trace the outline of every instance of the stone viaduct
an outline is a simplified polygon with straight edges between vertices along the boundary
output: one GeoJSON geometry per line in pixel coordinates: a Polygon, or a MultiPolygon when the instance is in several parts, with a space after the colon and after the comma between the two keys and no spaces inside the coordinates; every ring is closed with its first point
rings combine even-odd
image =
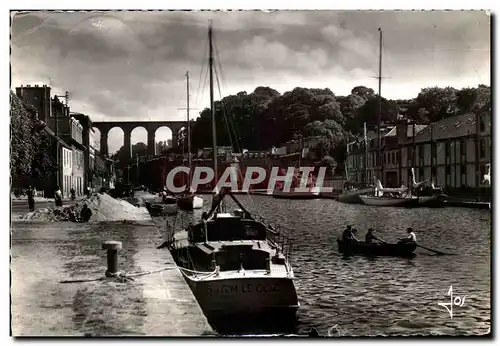
{"type": "Polygon", "coordinates": [[[93,128],[99,129],[100,133],[100,144],[101,148],[100,151],[103,156],[109,156],[107,138],[108,140],[108,134],[111,129],[115,127],[122,128],[124,135],[124,144],[125,148],[128,148],[128,152],[129,160],[131,157],[131,132],[137,127],[142,127],[146,129],[147,133],[147,145],[148,155],[155,155],[155,133],[157,129],[164,126],[169,128],[172,132],[172,146],[177,148],[178,135],[182,127],[186,126],[186,122],[182,121],[138,121],[130,122],[113,121],[109,122],[93,122],[92,124],[93,128]]]}

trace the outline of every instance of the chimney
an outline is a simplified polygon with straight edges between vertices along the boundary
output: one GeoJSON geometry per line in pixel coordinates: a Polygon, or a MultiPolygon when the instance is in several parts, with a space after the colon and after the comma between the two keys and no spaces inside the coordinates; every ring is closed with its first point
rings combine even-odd
{"type": "Polygon", "coordinates": [[[398,140],[398,143],[402,144],[408,140],[408,122],[405,120],[398,120],[396,124],[396,132],[398,140]]]}

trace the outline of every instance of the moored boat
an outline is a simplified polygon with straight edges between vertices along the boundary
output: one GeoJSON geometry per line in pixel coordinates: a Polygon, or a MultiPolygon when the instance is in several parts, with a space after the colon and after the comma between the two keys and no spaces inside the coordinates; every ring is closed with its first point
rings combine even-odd
{"type": "MultiPolygon", "coordinates": [[[[182,274],[207,317],[215,315],[267,315],[279,312],[280,317],[285,314],[294,320],[299,304],[294,284],[294,273],[290,262],[291,240],[284,233],[284,228],[270,226],[254,219],[227,187],[223,187],[220,192],[213,196],[211,208],[208,213],[203,213],[201,221],[194,225],[189,225],[185,231],[170,234],[169,248],[182,274]],[[230,213],[223,212],[223,200],[228,194],[240,209],[230,213]]],[[[214,176],[218,178],[215,106],[213,95],[213,71],[212,28],[210,24],[209,32],[210,104],[213,132],[213,162],[214,176]]]]}
{"type": "Polygon", "coordinates": [[[338,200],[340,202],[345,203],[358,204],[362,204],[363,202],[361,198],[360,199],[360,195],[363,195],[371,193],[375,190],[372,186],[368,188],[364,188],[348,190],[343,190],[343,192],[339,195],[338,200]]]}
{"type": "Polygon", "coordinates": [[[402,257],[411,256],[417,247],[417,243],[398,243],[394,244],[386,243],[367,243],[363,242],[353,243],[344,243],[341,239],[337,239],[338,247],[340,253],[347,255],[354,255],[377,256],[387,256],[402,257]]]}
{"type": "Polygon", "coordinates": [[[189,195],[182,196],[177,199],[177,203],[180,209],[187,210],[199,209],[203,207],[203,198],[200,197],[193,194],[187,194],[189,195]]]}
{"type": "Polygon", "coordinates": [[[162,202],[165,204],[171,205],[172,204],[176,204],[177,202],[177,198],[173,196],[165,195],[162,198],[162,202]]]}
{"type": "Polygon", "coordinates": [[[201,209],[204,203],[202,198],[196,195],[194,190],[191,190],[191,171],[192,167],[191,152],[191,124],[189,116],[189,72],[186,72],[187,98],[187,116],[186,127],[187,131],[188,153],[188,164],[189,168],[188,177],[188,182],[187,187],[189,187],[185,194],[178,197],[176,201],[179,208],[183,210],[188,210],[201,209]]]}
{"type": "Polygon", "coordinates": [[[445,201],[447,197],[445,194],[438,194],[440,195],[424,196],[419,196],[418,198],[418,202],[419,206],[426,207],[436,208],[439,207],[444,207],[445,205],[445,201]]]}
{"type": "Polygon", "coordinates": [[[233,213],[216,213],[225,195],[235,198],[229,191],[224,190],[217,198],[211,210],[201,222],[188,228],[184,234],[176,234],[176,240],[170,249],[184,277],[206,315],[225,315],[278,313],[290,316],[295,315],[299,305],[294,283],[294,274],[289,260],[290,240],[274,228],[252,218],[248,211],[238,210],[233,213]]]}
{"type": "Polygon", "coordinates": [[[277,198],[286,199],[314,199],[319,198],[320,192],[320,188],[315,186],[310,188],[309,187],[309,191],[297,191],[291,187],[290,191],[285,191],[277,189],[273,191],[273,197],[277,198]]]}
{"type": "Polygon", "coordinates": [[[365,195],[361,195],[360,197],[362,201],[365,205],[376,206],[380,206],[391,207],[395,206],[406,207],[416,206],[418,203],[418,197],[382,197],[365,195]]]}

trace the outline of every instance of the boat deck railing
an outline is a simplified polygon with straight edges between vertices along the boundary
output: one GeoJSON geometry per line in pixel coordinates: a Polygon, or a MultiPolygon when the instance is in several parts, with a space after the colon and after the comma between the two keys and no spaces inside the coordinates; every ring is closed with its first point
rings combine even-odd
{"type": "Polygon", "coordinates": [[[277,247],[280,252],[287,258],[290,259],[292,255],[293,244],[292,239],[285,233],[289,230],[285,227],[280,225],[269,225],[267,229],[266,235],[268,240],[277,247]]]}

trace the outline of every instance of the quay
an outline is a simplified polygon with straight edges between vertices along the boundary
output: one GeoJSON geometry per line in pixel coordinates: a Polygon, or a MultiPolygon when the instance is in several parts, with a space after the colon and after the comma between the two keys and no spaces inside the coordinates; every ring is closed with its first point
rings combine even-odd
{"type": "Polygon", "coordinates": [[[480,201],[468,200],[454,199],[450,199],[445,201],[445,206],[454,207],[466,208],[479,209],[491,209],[491,202],[480,201]]]}
{"type": "Polygon", "coordinates": [[[197,336],[214,334],[191,291],[176,267],[169,251],[156,248],[163,242],[163,238],[150,219],[138,222],[108,222],[86,223],[18,221],[12,223],[11,230],[11,315],[12,335],[16,337],[41,336],[197,336]],[[109,240],[122,242],[122,249],[118,251],[118,270],[133,276],[133,280],[125,280],[115,277],[106,278],[106,251],[102,249],[102,243],[109,240]]]}

